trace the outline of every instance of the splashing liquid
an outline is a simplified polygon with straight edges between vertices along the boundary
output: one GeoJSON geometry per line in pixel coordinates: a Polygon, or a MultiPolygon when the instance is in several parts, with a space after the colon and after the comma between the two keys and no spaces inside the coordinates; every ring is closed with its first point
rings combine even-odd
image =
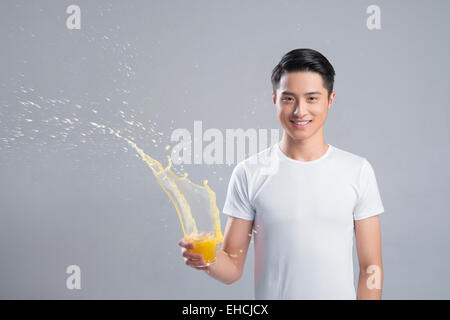
{"type": "MultiPolygon", "coordinates": [[[[110,133],[128,142],[151,169],[159,184],[166,193],[176,209],[182,228],[185,240],[193,243],[195,248],[188,251],[203,254],[203,260],[208,264],[215,263],[215,253],[218,245],[223,242],[223,237],[220,224],[219,212],[216,202],[216,197],[214,191],[207,185],[207,179],[203,180],[203,186],[194,183],[187,178],[187,173],[180,177],[170,170],[172,163],[170,156],[168,156],[168,165],[165,169],[160,162],[148,155],[131,140],[121,136],[119,131],[108,128],[110,133]]],[[[94,127],[105,129],[106,126],[91,122],[94,127]]]]}

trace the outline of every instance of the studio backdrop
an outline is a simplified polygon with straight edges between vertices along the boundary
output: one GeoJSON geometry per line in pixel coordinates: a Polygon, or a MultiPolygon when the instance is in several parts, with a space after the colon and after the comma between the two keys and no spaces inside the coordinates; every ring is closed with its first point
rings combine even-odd
{"type": "MultiPolygon", "coordinates": [[[[231,172],[239,161],[277,142],[283,132],[272,100],[271,71],[285,53],[296,48],[311,48],[324,54],[335,68],[335,99],[324,126],[325,142],[371,160],[386,213],[380,216],[384,273],[383,299],[450,299],[450,291],[449,178],[449,107],[447,102],[450,47],[448,38],[450,2],[446,1],[251,1],[112,1],[39,1],[9,0],[0,3],[0,299],[253,299],[254,250],[252,238],[242,278],[232,285],[224,285],[201,271],[185,266],[178,242],[184,235],[177,210],[139,150],[167,168],[170,160],[172,172],[202,186],[206,182],[215,195],[218,209],[222,209],[231,172]]],[[[358,276],[358,261],[354,250],[355,284],[358,276]]],[[[220,223],[223,233],[227,217],[220,212],[220,223]]]]}

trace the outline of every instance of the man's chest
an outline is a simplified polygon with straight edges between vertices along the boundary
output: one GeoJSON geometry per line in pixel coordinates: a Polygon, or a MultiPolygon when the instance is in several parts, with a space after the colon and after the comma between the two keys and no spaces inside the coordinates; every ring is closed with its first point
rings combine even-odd
{"type": "Polygon", "coordinates": [[[284,223],[303,222],[310,225],[343,225],[347,226],[353,219],[353,210],[356,203],[357,197],[354,186],[351,181],[344,176],[336,173],[324,172],[319,173],[315,172],[282,172],[269,178],[258,193],[254,200],[254,204],[256,211],[256,217],[266,223],[284,223]]]}

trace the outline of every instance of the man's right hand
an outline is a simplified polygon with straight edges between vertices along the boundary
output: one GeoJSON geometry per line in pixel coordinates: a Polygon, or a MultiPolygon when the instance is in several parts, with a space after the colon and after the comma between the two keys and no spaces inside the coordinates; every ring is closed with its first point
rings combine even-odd
{"type": "Polygon", "coordinates": [[[246,257],[252,234],[253,221],[229,216],[225,227],[224,238],[221,249],[216,251],[216,262],[206,267],[205,262],[201,254],[197,253],[193,253],[188,251],[194,249],[194,244],[183,237],[178,244],[182,249],[181,251],[186,265],[199,270],[204,270],[211,277],[225,284],[231,284],[239,280],[242,275],[246,257]]]}
{"type": "Polygon", "coordinates": [[[194,244],[190,242],[186,241],[186,240],[187,239],[183,238],[178,242],[178,245],[182,248],[181,251],[182,257],[184,258],[185,264],[189,266],[198,270],[208,270],[210,266],[205,264],[207,263],[203,260],[203,255],[198,253],[192,253],[187,250],[190,249],[190,250],[194,249],[194,244]]]}

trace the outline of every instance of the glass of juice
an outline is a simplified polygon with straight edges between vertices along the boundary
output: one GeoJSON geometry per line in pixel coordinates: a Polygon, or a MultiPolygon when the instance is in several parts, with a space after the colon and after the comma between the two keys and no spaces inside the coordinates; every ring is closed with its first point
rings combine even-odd
{"type": "MultiPolygon", "coordinates": [[[[215,235],[209,232],[202,232],[200,233],[192,234],[188,236],[186,240],[194,245],[194,249],[188,249],[189,252],[194,253],[199,253],[203,255],[203,259],[206,263],[206,265],[210,265],[216,262],[216,256],[217,240],[215,235]]],[[[192,259],[195,260],[197,259],[192,259]]]]}

